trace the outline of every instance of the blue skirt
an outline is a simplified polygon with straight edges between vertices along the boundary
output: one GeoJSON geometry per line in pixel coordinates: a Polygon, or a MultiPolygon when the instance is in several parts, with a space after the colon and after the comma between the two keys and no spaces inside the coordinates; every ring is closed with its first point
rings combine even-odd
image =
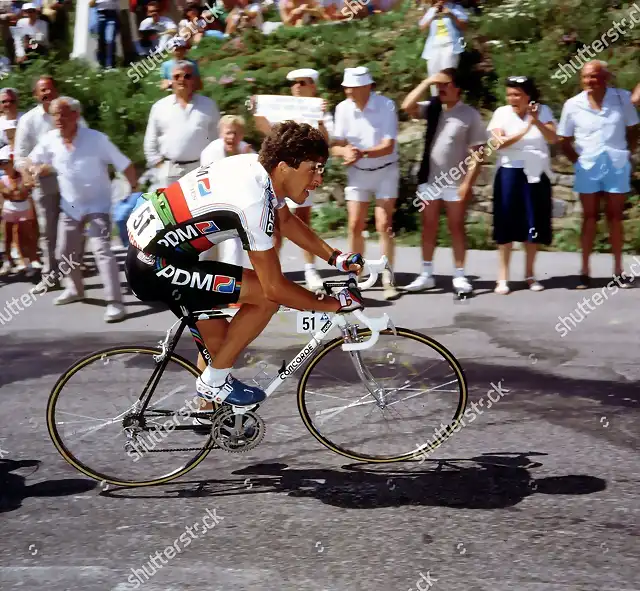
{"type": "Polygon", "coordinates": [[[493,217],[493,239],[498,244],[505,244],[513,242],[528,242],[546,245],[550,245],[552,241],[552,190],[550,181],[547,175],[543,173],[539,183],[529,183],[523,169],[500,167],[497,172],[494,180],[493,217]]]}

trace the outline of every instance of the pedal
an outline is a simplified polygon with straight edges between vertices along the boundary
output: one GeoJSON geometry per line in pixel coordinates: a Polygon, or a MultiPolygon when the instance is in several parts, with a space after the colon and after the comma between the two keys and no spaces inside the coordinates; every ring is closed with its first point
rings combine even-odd
{"type": "Polygon", "coordinates": [[[454,291],[454,302],[456,303],[465,304],[469,303],[469,302],[473,296],[473,292],[454,291]]]}

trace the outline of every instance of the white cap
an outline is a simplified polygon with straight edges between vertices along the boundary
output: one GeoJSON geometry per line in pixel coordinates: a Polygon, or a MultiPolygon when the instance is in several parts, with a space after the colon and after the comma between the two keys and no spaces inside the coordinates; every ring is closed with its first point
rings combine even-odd
{"type": "Polygon", "coordinates": [[[17,127],[17,120],[11,120],[3,119],[1,120],[0,121],[0,130],[5,131],[5,130],[16,129],[17,127]]]}
{"type": "Polygon", "coordinates": [[[290,81],[302,78],[311,78],[316,83],[319,77],[319,72],[313,69],[309,68],[304,68],[291,71],[287,74],[286,79],[290,81]]]}
{"type": "Polygon", "coordinates": [[[0,149],[0,160],[12,160],[13,156],[13,151],[10,145],[6,145],[1,148],[0,149]]]}
{"type": "Polygon", "coordinates": [[[29,2],[22,5],[21,9],[24,11],[31,10],[38,10],[38,6],[37,8],[36,4],[32,3],[29,2]]]}
{"type": "Polygon", "coordinates": [[[354,68],[346,68],[344,72],[344,76],[342,84],[343,87],[359,87],[369,85],[374,83],[367,67],[362,66],[354,68]]]}

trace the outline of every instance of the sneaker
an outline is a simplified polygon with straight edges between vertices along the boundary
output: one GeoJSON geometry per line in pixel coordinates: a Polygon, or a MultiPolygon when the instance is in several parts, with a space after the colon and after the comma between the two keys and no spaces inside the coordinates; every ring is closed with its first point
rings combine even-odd
{"type": "Polygon", "coordinates": [[[63,293],[54,300],[54,305],[64,305],[81,301],[85,298],[68,290],[64,290],[63,293]]]}
{"type": "Polygon", "coordinates": [[[114,322],[120,321],[124,319],[126,315],[126,313],[123,305],[119,303],[109,303],[107,307],[104,318],[105,322],[109,323],[114,322]]]}
{"type": "Polygon", "coordinates": [[[510,293],[510,289],[507,281],[505,280],[499,280],[496,284],[496,288],[494,289],[494,293],[501,295],[506,295],[510,293]]]}
{"type": "Polygon", "coordinates": [[[394,284],[393,275],[388,269],[384,269],[382,275],[383,295],[386,300],[391,300],[396,298],[400,295],[394,284]]]}
{"type": "Polygon", "coordinates": [[[208,402],[225,403],[237,406],[252,406],[261,402],[267,397],[264,391],[256,387],[247,386],[229,374],[224,385],[220,387],[209,386],[199,376],[196,383],[196,390],[199,396],[208,402]]]}
{"type": "Polygon", "coordinates": [[[28,280],[29,279],[33,278],[37,273],[36,269],[33,265],[33,263],[29,263],[25,268],[25,276],[28,280]]]}
{"type": "Polygon", "coordinates": [[[544,290],[544,287],[540,282],[539,283],[535,277],[531,276],[526,278],[526,281],[528,285],[529,290],[537,292],[544,290]]]}
{"type": "Polygon", "coordinates": [[[13,265],[11,261],[5,261],[0,269],[0,276],[4,276],[8,275],[12,272],[13,268],[13,265]]]}
{"type": "Polygon", "coordinates": [[[314,292],[323,289],[323,284],[322,279],[318,273],[316,269],[305,271],[305,280],[308,290],[314,292]]]}
{"type": "Polygon", "coordinates": [[[456,292],[469,293],[473,291],[471,284],[465,276],[459,276],[453,278],[453,287],[456,292]]]}
{"type": "Polygon", "coordinates": [[[433,274],[422,273],[417,276],[415,280],[408,285],[404,287],[405,290],[411,292],[417,292],[434,288],[435,286],[435,279],[433,274]]]}

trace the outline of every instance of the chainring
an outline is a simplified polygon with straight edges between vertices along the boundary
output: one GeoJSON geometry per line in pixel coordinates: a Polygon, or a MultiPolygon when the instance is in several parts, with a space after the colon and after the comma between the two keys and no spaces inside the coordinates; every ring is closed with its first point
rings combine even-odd
{"type": "Polygon", "coordinates": [[[212,418],[212,427],[211,434],[215,443],[220,449],[232,453],[239,453],[246,452],[253,449],[258,446],[264,437],[266,430],[266,425],[262,418],[252,411],[246,411],[241,415],[242,425],[240,434],[236,430],[236,415],[231,407],[225,406],[217,411],[212,418]]]}

